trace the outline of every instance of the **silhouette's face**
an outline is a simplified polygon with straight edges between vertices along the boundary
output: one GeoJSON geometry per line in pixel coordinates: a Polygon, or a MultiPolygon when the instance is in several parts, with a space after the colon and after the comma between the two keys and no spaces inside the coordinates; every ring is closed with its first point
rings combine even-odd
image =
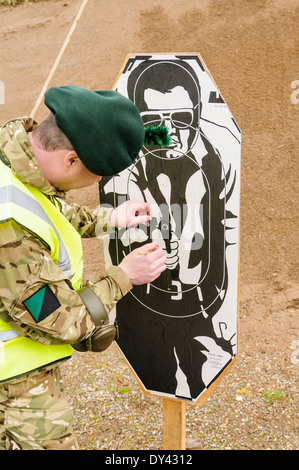
{"type": "Polygon", "coordinates": [[[187,91],[182,86],[177,86],[167,93],[163,93],[149,88],[145,90],[144,97],[148,110],[141,112],[145,125],[163,125],[168,127],[172,142],[166,153],[168,158],[172,158],[182,156],[189,150],[194,138],[196,131],[194,128],[194,110],[192,102],[187,91]]]}

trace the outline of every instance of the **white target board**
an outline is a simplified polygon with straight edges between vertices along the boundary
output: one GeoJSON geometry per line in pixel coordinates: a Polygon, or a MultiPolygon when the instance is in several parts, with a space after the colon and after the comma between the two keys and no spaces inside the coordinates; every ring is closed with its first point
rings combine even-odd
{"type": "Polygon", "coordinates": [[[132,100],[140,111],[145,125],[163,125],[168,127],[172,143],[166,148],[143,146],[137,159],[129,168],[110,178],[103,178],[100,184],[100,204],[118,206],[127,199],[150,202],[153,217],[149,226],[141,225],[137,228],[120,229],[104,240],[105,263],[117,265],[132,250],[152,241],[157,241],[167,257],[167,269],[153,283],[133,287],[132,291],[117,303],[114,312],[119,328],[118,345],[145,393],[202,404],[236,358],[238,338],[239,214],[241,132],[199,54],[188,54],[145,55],[137,54],[128,56],[115,86],[115,90],[132,100]]]}

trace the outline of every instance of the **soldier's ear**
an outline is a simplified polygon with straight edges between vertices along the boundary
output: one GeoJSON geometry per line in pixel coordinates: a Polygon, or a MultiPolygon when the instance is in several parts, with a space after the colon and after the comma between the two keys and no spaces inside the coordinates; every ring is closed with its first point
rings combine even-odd
{"type": "Polygon", "coordinates": [[[69,169],[78,163],[79,159],[75,151],[73,150],[71,150],[67,152],[64,157],[64,167],[65,169],[69,169]]]}

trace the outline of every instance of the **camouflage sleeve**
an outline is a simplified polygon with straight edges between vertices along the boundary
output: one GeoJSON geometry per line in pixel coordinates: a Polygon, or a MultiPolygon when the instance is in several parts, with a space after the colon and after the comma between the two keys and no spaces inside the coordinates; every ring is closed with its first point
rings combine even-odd
{"type": "Polygon", "coordinates": [[[113,233],[114,231],[110,224],[110,216],[113,208],[99,206],[94,210],[92,210],[87,207],[76,204],[67,204],[63,199],[57,198],[61,206],[61,211],[63,214],[78,232],[82,238],[89,238],[106,234],[113,233]]]}
{"type": "MultiPolygon", "coordinates": [[[[20,334],[45,344],[54,344],[65,343],[72,344],[82,340],[89,336],[95,329],[94,323],[77,292],[73,290],[69,280],[56,264],[52,261],[46,248],[39,240],[22,229],[11,221],[0,225],[0,246],[1,250],[0,263],[1,280],[0,291],[0,317],[20,334]],[[38,312],[31,306],[30,300],[44,288],[48,296],[48,302],[45,309],[41,308],[38,312]]],[[[116,301],[128,292],[132,286],[124,272],[116,266],[112,266],[95,281],[89,281],[85,284],[92,288],[102,301],[108,313],[113,307],[116,301]]]]}
{"type": "Polygon", "coordinates": [[[118,300],[119,300],[131,290],[133,286],[132,285],[129,278],[127,276],[119,267],[111,265],[102,275],[100,281],[93,279],[89,280],[84,283],[84,287],[88,287],[92,289],[96,295],[100,298],[108,314],[112,310],[118,300]]]}

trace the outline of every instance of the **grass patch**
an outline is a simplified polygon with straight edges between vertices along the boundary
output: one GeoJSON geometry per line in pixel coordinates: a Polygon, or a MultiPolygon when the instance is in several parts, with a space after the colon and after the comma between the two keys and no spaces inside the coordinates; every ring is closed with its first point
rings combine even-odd
{"type": "Polygon", "coordinates": [[[264,400],[268,402],[275,402],[280,399],[284,398],[284,392],[281,391],[276,389],[271,389],[264,392],[264,400]]]}
{"type": "Polygon", "coordinates": [[[0,0],[0,7],[1,5],[6,6],[16,6],[17,4],[24,3],[29,2],[27,1],[34,2],[34,3],[40,0],[0,0]]]}

